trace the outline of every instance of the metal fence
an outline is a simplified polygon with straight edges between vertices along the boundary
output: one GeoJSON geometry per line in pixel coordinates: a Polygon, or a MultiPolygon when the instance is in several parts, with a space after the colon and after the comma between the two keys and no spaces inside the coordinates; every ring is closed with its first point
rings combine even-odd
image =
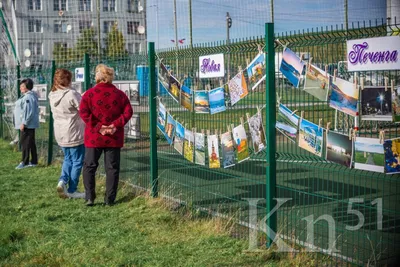
{"type": "MultiPolygon", "coordinates": [[[[334,164],[303,150],[279,133],[275,133],[276,100],[301,114],[307,119],[318,124],[321,118],[323,127],[330,121],[336,131],[345,133],[353,124],[353,119],[330,108],[325,101],[321,101],[302,90],[293,88],[279,73],[277,67],[282,47],[276,43],[285,44],[296,52],[311,56],[315,65],[325,66],[332,76],[339,67],[338,76],[350,80],[354,74],[340,69],[340,62],[346,61],[346,40],[390,35],[400,29],[398,24],[388,26],[377,22],[353,26],[351,31],[336,27],[303,31],[273,36],[270,23],[265,37],[204,44],[173,50],[163,50],[154,55],[154,45],[150,44],[149,54],[112,61],[101,61],[116,68],[120,80],[137,80],[135,69],[137,65],[149,65],[149,93],[141,96],[140,106],[134,106],[134,112],[140,115],[140,139],[128,139],[122,153],[121,177],[132,184],[149,189],[155,195],[160,194],[175,201],[211,214],[224,217],[237,223],[232,235],[246,237],[254,235],[250,229],[261,229],[263,224],[258,224],[248,215],[256,209],[257,219],[262,220],[277,204],[272,198],[288,199],[266,223],[294,248],[305,247],[330,255],[335,264],[349,262],[360,265],[369,263],[375,265],[393,264],[399,261],[400,232],[400,177],[350,169],[334,164]],[[227,126],[238,125],[249,115],[253,115],[261,109],[265,129],[269,148],[259,153],[250,150],[251,158],[228,169],[213,169],[188,162],[168,144],[164,137],[155,127],[156,113],[156,98],[166,105],[171,115],[188,129],[220,134],[227,131],[227,126]],[[228,105],[227,111],[216,114],[199,114],[185,109],[161,89],[155,77],[159,60],[171,68],[178,79],[195,90],[214,88],[226,83],[258,54],[260,47],[267,52],[267,79],[254,90],[249,90],[249,95],[234,106],[228,105]],[[224,79],[198,79],[198,56],[224,53],[227,74],[224,79]],[[363,226],[356,230],[350,229],[359,223],[358,213],[353,212],[358,210],[364,218],[363,226]],[[317,218],[333,218],[333,224],[326,221],[317,218]],[[332,243],[332,231],[335,250],[330,250],[332,243]]],[[[398,125],[385,122],[362,123],[358,134],[362,137],[378,137],[380,128],[386,129],[386,138],[400,137],[400,129],[398,125]]],[[[51,137],[50,118],[41,126],[38,140],[44,162],[50,162],[59,154],[48,149],[51,137]]],[[[362,76],[376,77],[374,85],[382,85],[386,76],[399,81],[399,70],[357,73],[362,76]]],[[[91,76],[86,79],[85,88],[94,82],[93,69],[98,62],[87,58],[86,61],[66,66],[53,66],[73,68],[83,65],[91,76]]],[[[52,70],[41,70],[41,73],[24,73],[21,77],[43,75],[50,86],[52,70]]],[[[259,234],[258,242],[271,244],[270,235],[259,234]]],[[[2,115],[2,138],[9,137],[2,115]]],[[[318,262],[328,261],[324,256],[317,256],[318,262]]]]}

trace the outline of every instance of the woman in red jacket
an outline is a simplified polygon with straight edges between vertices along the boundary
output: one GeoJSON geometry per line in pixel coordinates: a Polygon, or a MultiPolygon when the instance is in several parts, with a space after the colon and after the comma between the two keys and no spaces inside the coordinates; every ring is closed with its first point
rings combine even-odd
{"type": "Polygon", "coordinates": [[[102,64],[96,66],[95,75],[96,85],[85,93],[82,98],[80,106],[80,115],[85,124],[84,142],[86,149],[83,170],[83,178],[86,195],[86,205],[92,206],[96,197],[95,188],[95,176],[100,156],[104,151],[104,159],[106,174],[106,191],[104,201],[105,205],[113,205],[116,197],[119,179],[120,163],[120,151],[123,146],[124,140],[124,125],[129,121],[133,114],[133,112],[130,101],[124,93],[115,87],[112,83],[114,76],[114,70],[102,64]]]}

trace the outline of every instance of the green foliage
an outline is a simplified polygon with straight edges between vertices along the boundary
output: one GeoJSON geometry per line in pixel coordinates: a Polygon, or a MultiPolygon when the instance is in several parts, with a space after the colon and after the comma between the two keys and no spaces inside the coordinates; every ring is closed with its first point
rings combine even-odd
{"type": "Polygon", "coordinates": [[[121,31],[118,30],[117,25],[113,25],[112,29],[111,30],[107,35],[106,40],[105,38],[106,50],[106,54],[108,58],[118,58],[123,57],[128,55],[128,54],[125,48],[125,40],[121,31]]]}
{"type": "Polygon", "coordinates": [[[95,30],[93,28],[84,29],[81,35],[78,39],[75,47],[76,55],[79,60],[83,59],[85,53],[89,54],[89,56],[93,56],[97,55],[98,51],[98,44],[96,38],[97,34],[95,30]]]}

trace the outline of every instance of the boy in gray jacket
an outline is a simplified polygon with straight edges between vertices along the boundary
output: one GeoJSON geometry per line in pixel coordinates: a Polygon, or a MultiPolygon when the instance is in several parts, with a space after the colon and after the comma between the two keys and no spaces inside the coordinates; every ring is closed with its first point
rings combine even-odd
{"type": "Polygon", "coordinates": [[[15,102],[14,117],[15,129],[20,130],[21,134],[20,138],[22,153],[22,162],[15,169],[22,169],[26,167],[33,167],[37,165],[38,161],[37,154],[37,150],[35,142],[35,129],[39,127],[39,115],[38,98],[36,94],[30,90],[34,89],[33,88],[33,81],[30,79],[23,79],[20,84],[20,89],[22,96],[15,102]],[[29,156],[31,153],[31,159],[29,162],[29,156]]]}

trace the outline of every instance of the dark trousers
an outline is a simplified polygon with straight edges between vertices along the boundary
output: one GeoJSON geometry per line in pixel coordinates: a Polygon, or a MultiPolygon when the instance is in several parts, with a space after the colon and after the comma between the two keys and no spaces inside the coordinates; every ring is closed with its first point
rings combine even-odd
{"type": "Polygon", "coordinates": [[[85,156],[83,170],[83,180],[85,189],[86,197],[85,195],[86,200],[93,200],[96,198],[95,187],[95,175],[99,164],[98,162],[101,155],[104,150],[104,161],[106,173],[106,189],[104,201],[107,203],[113,203],[116,198],[119,180],[120,164],[120,148],[86,148],[85,152],[85,156]]]}
{"type": "Polygon", "coordinates": [[[22,154],[22,162],[26,165],[27,165],[31,162],[33,164],[37,164],[38,162],[37,154],[37,150],[35,142],[35,129],[29,129],[25,128],[22,132],[21,130],[20,138],[22,154]],[[29,160],[29,155],[31,155],[31,160],[29,160]]]}

